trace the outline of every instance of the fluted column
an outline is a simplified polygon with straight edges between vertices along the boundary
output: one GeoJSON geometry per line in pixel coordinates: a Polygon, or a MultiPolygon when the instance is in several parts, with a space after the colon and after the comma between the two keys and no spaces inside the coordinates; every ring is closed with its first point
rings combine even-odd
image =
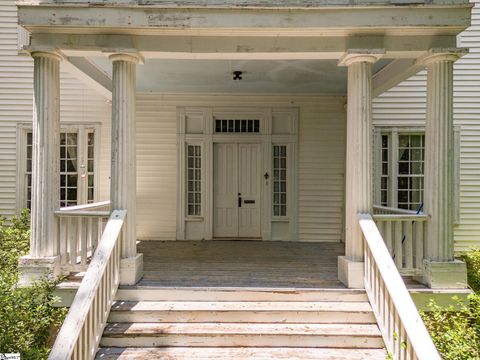
{"type": "Polygon", "coordinates": [[[142,267],[142,256],[136,252],[136,139],[135,112],[136,86],[136,65],[139,61],[139,57],[135,54],[114,54],[110,56],[112,67],[112,124],[111,161],[111,203],[112,209],[127,209],[127,219],[123,239],[122,247],[121,284],[133,284],[141,277],[142,267]]]}
{"type": "Polygon", "coordinates": [[[58,251],[58,226],[57,219],[54,213],[59,207],[59,148],[60,126],[60,62],[62,58],[59,53],[38,51],[30,53],[34,60],[34,71],[33,88],[34,94],[32,144],[32,177],[30,255],[20,258],[20,284],[27,285],[48,273],[58,275],[57,257],[58,251]]]}
{"type": "Polygon", "coordinates": [[[453,223],[454,219],[454,139],[453,116],[453,63],[460,57],[454,53],[434,53],[422,60],[427,69],[427,101],[425,134],[424,211],[430,216],[427,222],[425,251],[426,267],[426,283],[431,286],[450,286],[446,281],[458,286],[459,280],[452,277],[459,272],[464,272],[464,265],[454,261],[453,223]]]}
{"type": "Polygon", "coordinates": [[[357,217],[358,213],[371,213],[373,204],[372,177],[372,119],[371,108],[372,94],[371,90],[372,72],[371,68],[373,63],[377,61],[378,56],[373,54],[349,54],[341,60],[340,65],[348,66],[347,113],[346,159],[345,220],[345,250],[346,256],[339,259],[339,279],[350,287],[363,287],[363,238],[357,217]]]}
{"type": "Polygon", "coordinates": [[[453,63],[458,57],[453,54],[439,54],[426,59],[427,75],[427,101],[425,143],[425,165],[424,186],[425,190],[424,203],[425,212],[430,215],[430,219],[427,223],[427,255],[430,260],[439,261],[453,261],[453,210],[454,158],[453,101],[453,63]]]}

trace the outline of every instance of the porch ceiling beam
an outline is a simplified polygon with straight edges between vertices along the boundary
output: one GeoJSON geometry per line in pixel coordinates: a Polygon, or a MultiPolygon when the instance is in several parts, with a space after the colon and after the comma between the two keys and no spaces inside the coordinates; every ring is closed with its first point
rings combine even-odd
{"type": "Polygon", "coordinates": [[[63,65],[66,70],[90,87],[106,98],[110,100],[112,99],[112,80],[108,74],[107,74],[86,58],[82,57],[68,57],[66,62],[63,65]]]}
{"type": "Polygon", "coordinates": [[[416,58],[433,47],[444,48],[456,46],[456,37],[452,35],[384,36],[328,36],[315,38],[309,37],[234,37],[214,36],[210,37],[200,36],[170,36],[116,35],[32,34],[31,41],[31,47],[43,47],[60,49],[69,56],[104,56],[105,54],[124,51],[128,49],[140,52],[147,58],[194,59],[232,59],[267,60],[271,59],[282,60],[307,59],[339,59],[348,49],[357,48],[385,49],[385,58],[416,58]]]}
{"type": "Polygon", "coordinates": [[[167,8],[144,6],[97,6],[62,4],[35,6],[28,5],[29,1],[19,1],[19,24],[36,33],[41,28],[57,31],[66,28],[74,29],[75,33],[99,32],[126,31],[148,32],[158,30],[179,30],[183,33],[196,32],[206,30],[211,31],[215,35],[238,35],[242,32],[250,32],[254,36],[265,34],[282,35],[286,32],[299,32],[307,31],[314,35],[326,34],[331,30],[335,31],[352,29],[355,33],[374,30],[385,32],[391,29],[417,28],[417,33],[420,29],[435,28],[438,34],[443,33],[459,32],[470,25],[470,4],[436,6],[432,5],[416,6],[414,10],[409,6],[352,6],[302,9],[294,8],[259,9],[243,8],[167,8]]]}
{"type": "Polygon", "coordinates": [[[396,59],[374,74],[372,81],[372,96],[374,97],[378,96],[423,69],[422,65],[414,59],[396,59]]]}

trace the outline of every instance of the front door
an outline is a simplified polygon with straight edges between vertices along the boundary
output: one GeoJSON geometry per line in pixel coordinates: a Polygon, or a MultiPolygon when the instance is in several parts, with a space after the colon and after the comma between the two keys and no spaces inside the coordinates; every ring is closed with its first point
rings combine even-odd
{"type": "Polygon", "coordinates": [[[221,144],[214,144],[214,238],[260,238],[261,224],[261,186],[262,182],[261,165],[261,144],[221,144]]]}

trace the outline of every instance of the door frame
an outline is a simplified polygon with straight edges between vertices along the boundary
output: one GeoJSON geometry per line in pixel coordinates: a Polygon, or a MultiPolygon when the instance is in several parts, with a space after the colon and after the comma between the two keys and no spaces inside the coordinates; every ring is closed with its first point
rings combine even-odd
{"type": "Polygon", "coordinates": [[[261,204],[261,240],[278,240],[272,236],[272,225],[289,223],[288,238],[295,239],[298,233],[297,196],[298,152],[297,148],[298,120],[298,109],[293,107],[279,108],[263,107],[177,107],[177,230],[176,234],[178,240],[213,240],[214,192],[213,185],[213,143],[254,143],[262,145],[262,174],[268,172],[270,176],[269,181],[263,181],[261,192],[262,199],[261,204]],[[288,216],[281,218],[273,218],[272,213],[272,184],[273,175],[272,170],[273,160],[272,147],[277,144],[288,146],[289,155],[287,164],[288,170],[288,216]],[[200,145],[202,150],[202,169],[201,173],[202,207],[201,216],[186,216],[186,177],[185,173],[186,159],[186,149],[187,145],[200,145]],[[215,122],[217,118],[240,119],[260,119],[260,133],[215,133],[215,122]]]}

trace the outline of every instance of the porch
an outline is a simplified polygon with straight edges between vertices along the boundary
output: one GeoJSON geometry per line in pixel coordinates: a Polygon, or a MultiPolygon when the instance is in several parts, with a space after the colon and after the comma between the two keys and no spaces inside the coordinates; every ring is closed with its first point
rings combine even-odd
{"type": "MultiPolygon", "coordinates": [[[[187,293],[196,289],[225,290],[231,292],[231,300],[239,296],[238,292],[257,293],[258,299],[270,291],[288,294],[301,294],[307,292],[335,292],[340,291],[342,295],[337,301],[345,301],[365,291],[358,289],[348,289],[338,278],[338,257],[345,255],[345,244],[337,242],[260,241],[254,240],[180,241],[150,241],[137,241],[137,247],[144,256],[143,276],[135,285],[125,285],[120,287],[120,292],[137,292],[139,298],[159,291],[163,293],[162,298],[167,299],[170,293],[182,289],[187,293]]],[[[439,304],[450,304],[452,295],[465,299],[470,294],[470,290],[461,288],[448,288],[432,289],[415,280],[412,276],[404,275],[403,280],[418,309],[427,309],[428,302],[433,298],[439,304]]],[[[72,274],[58,286],[57,294],[61,299],[61,306],[70,306],[84,276],[84,270],[72,274]]]]}

